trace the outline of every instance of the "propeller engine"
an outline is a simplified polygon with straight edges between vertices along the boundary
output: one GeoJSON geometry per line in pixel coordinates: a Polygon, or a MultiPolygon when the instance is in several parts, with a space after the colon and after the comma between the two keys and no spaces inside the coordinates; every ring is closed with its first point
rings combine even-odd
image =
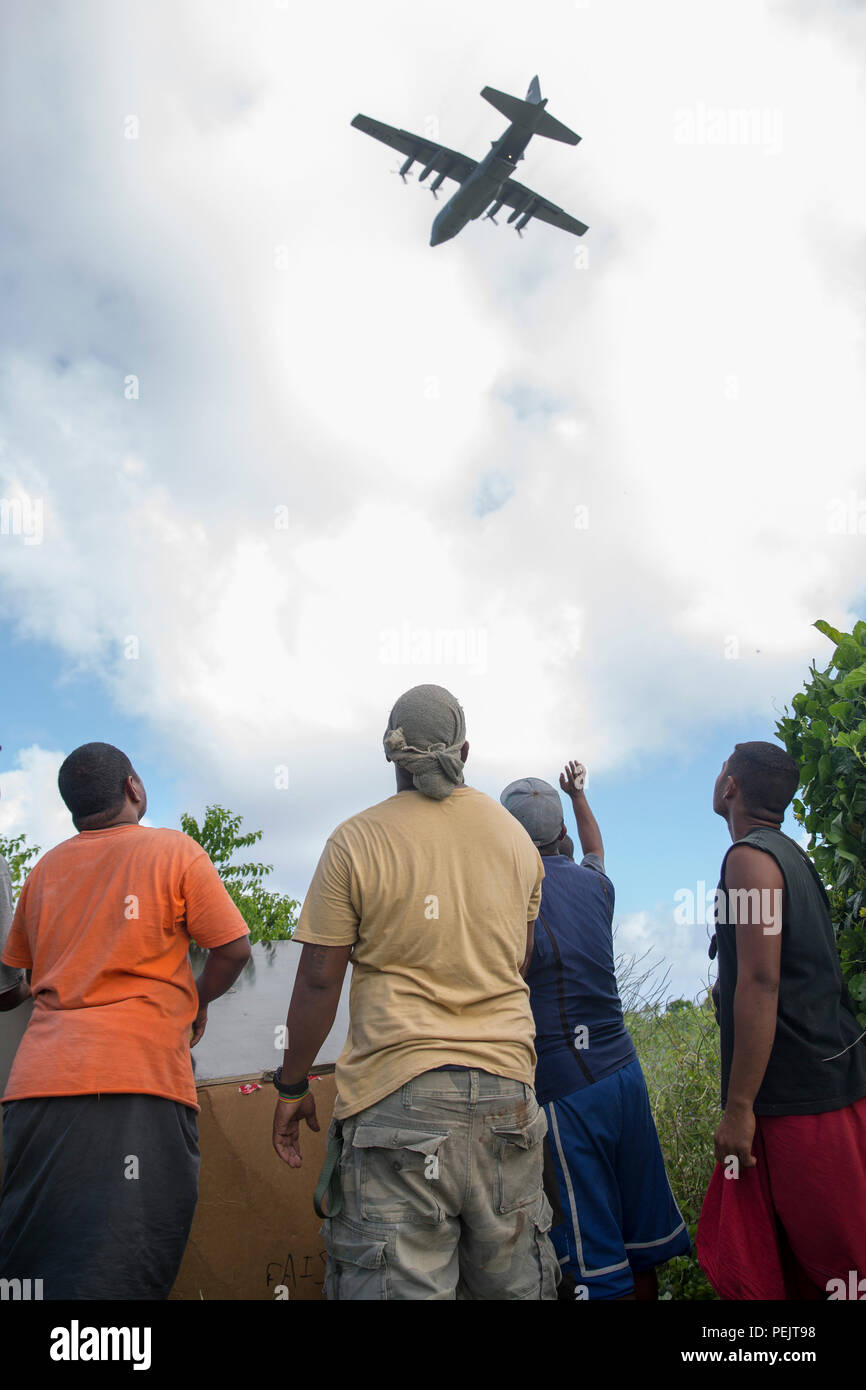
{"type": "Polygon", "coordinates": [[[447,168],[441,171],[430,186],[430,190],[434,197],[438,199],[438,190],[441,186],[447,176],[447,168]]]}
{"type": "Polygon", "coordinates": [[[518,234],[522,236],[522,230],[530,220],[532,216],[538,201],[535,196],[531,196],[518,205],[511,214],[508,219],[509,224],[516,222],[516,229],[518,234]]]}

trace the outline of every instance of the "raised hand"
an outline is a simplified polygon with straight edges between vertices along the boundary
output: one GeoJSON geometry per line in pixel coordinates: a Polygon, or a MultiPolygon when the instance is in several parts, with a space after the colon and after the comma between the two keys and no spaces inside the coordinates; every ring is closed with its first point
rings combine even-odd
{"type": "Polygon", "coordinates": [[[586,769],[581,763],[572,760],[567,763],[563,772],[560,776],[560,788],[571,797],[583,791],[586,773],[586,769]]]}

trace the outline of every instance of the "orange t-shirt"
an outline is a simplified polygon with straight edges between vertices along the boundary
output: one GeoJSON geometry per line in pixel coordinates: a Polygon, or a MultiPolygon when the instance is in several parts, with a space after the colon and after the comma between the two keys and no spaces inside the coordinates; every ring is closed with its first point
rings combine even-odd
{"type": "Polygon", "coordinates": [[[35,864],[22,890],[2,958],[5,964],[32,970],[33,1013],[18,1049],[2,1100],[101,1093],[145,1093],[166,1097],[198,1109],[190,1052],[190,1029],[199,1005],[188,953],[191,938],[204,949],[220,946],[249,933],[247,927],[204,849],[182,832],[129,824],[80,833],[48,852],[35,864]]]}

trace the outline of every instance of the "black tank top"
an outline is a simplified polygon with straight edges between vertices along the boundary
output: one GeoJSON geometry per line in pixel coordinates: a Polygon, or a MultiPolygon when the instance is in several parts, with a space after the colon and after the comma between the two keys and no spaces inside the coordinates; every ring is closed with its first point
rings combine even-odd
{"type": "MultiPolygon", "coordinates": [[[[779,865],[785,886],[781,941],[781,959],[776,1032],[768,1066],[753,1107],[756,1115],[814,1114],[842,1108],[866,1095],[866,1039],[858,1039],[861,1031],[843,980],[825,889],[810,859],[789,836],[769,827],[756,827],[737,843],[769,852],[779,865]]],[[[721,1034],[721,1101],[726,1105],[734,1037],[733,1001],[737,978],[736,928],[724,884],[725,863],[723,859],[716,916],[719,971],[719,1018],[721,1034]]]]}

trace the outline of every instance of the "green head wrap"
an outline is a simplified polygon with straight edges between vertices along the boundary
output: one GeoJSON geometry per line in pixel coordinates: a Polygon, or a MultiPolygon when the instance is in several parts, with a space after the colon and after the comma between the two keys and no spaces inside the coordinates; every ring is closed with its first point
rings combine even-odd
{"type": "Polygon", "coordinates": [[[435,685],[421,685],[413,688],[399,698],[392,710],[383,743],[388,758],[411,775],[415,789],[433,799],[442,800],[452,793],[454,786],[463,784],[463,764],[459,753],[466,739],[465,718],[459,702],[445,688],[435,685]]]}

